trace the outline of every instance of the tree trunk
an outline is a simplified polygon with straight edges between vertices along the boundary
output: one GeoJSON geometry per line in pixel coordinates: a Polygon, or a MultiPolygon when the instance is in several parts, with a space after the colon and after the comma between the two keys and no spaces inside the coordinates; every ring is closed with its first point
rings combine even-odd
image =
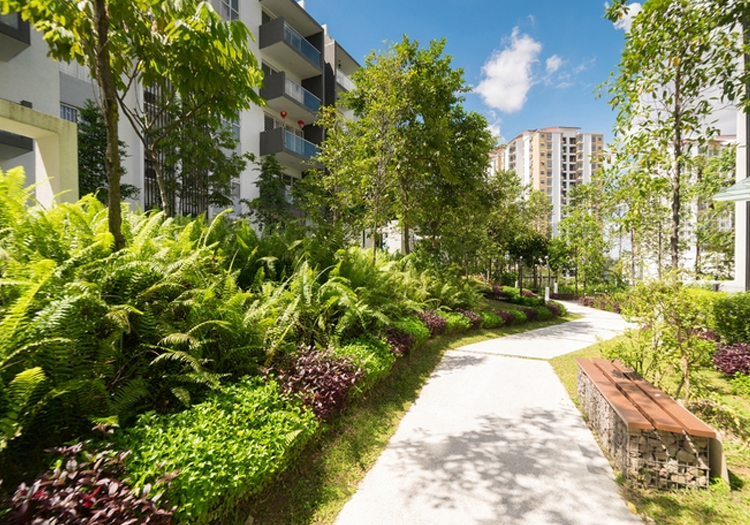
{"type": "Polygon", "coordinates": [[[167,194],[162,172],[155,149],[152,146],[145,149],[154,170],[162,204],[162,209],[165,213],[167,217],[173,217],[174,213],[172,209],[171,203],[167,194]]]}
{"type": "Polygon", "coordinates": [[[670,249],[672,270],[675,271],[679,268],[679,247],[680,225],[680,212],[681,208],[680,193],[682,162],[682,158],[681,85],[681,73],[680,75],[679,65],[675,78],[674,113],[673,111],[674,123],[674,136],[673,145],[675,162],[674,173],[672,180],[672,225],[670,239],[670,249]]]}
{"type": "Polygon", "coordinates": [[[108,221],[109,231],[113,235],[115,250],[119,250],[125,247],[125,240],[122,233],[122,222],[120,180],[122,171],[119,153],[119,142],[118,127],[119,117],[115,84],[110,66],[109,35],[109,21],[107,13],[105,0],[95,0],[93,4],[98,47],[94,52],[95,65],[102,99],[102,109],[106,131],[107,140],[105,158],[105,168],[107,172],[108,184],[108,221]]]}
{"type": "Polygon", "coordinates": [[[631,267],[632,283],[630,284],[635,284],[636,280],[636,257],[635,234],[635,230],[631,229],[630,235],[631,239],[631,267]]]}
{"type": "Polygon", "coordinates": [[[662,279],[662,257],[663,249],[662,232],[662,228],[661,224],[658,225],[657,236],[658,241],[657,246],[657,273],[658,279],[662,279]]]}
{"type": "MultiPolygon", "coordinates": [[[[410,227],[409,220],[410,204],[408,191],[402,191],[403,208],[402,227],[403,225],[402,238],[402,243],[401,250],[404,255],[410,255],[410,227]]],[[[405,185],[404,181],[402,179],[401,184],[403,190],[405,185]]]]}

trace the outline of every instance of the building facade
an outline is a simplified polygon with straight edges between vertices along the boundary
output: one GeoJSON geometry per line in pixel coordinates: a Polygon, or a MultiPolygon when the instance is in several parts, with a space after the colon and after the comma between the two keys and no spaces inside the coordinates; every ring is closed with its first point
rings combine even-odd
{"type": "MultiPolygon", "coordinates": [[[[267,107],[254,107],[239,114],[235,122],[228,123],[239,142],[239,151],[261,157],[274,153],[283,167],[288,189],[311,167],[310,160],[318,151],[318,146],[323,139],[323,130],[315,124],[318,111],[323,104],[334,104],[342,91],[355,88],[349,76],[361,67],[338,42],[328,35],[326,27],[317,21],[296,0],[210,0],[214,8],[225,20],[240,20],[246,24],[256,39],[247,43],[264,70],[264,81],[260,94],[267,102],[267,107]]],[[[96,99],[95,87],[86,68],[73,64],[58,63],[47,57],[48,47],[40,34],[14,14],[0,17],[0,98],[67,121],[77,122],[78,111],[88,99],[96,99]]],[[[141,188],[139,199],[132,202],[145,209],[160,206],[154,171],[146,160],[145,151],[135,132],[125,119],[120,120],[120,138],[126,144],[127,156],[122,160],[126,172],[121,182],[141,188]]],[[[28,175],[36,172],[39,161],[36,142],[29,137],[5,131],[0,119],[0,170],[23,165],[28,175]]],[[[256,166],[249,166],[232,185],[236,214],[242,211],[241,200],[251,200],[258,196],[256,166]]],[[[151,94],[136,85],[128,94],[128,103],[146,105],[151,94]]],[[[178,206],[179,211],[190,213],[190,207],[178,206]]]]}
{"type": "Polygon", "coordinates": [[[553,236],[557,235],[559,222],[564,216],[570,190],[577,185],[590,182],[592,174],[601,167],[604,143],[602,134],[583,132],[577,127],[551,127],[524,131],[495,152],[494,164],[498,169],[515,171],[524,185],[547,194],[553,206],[551,226],[553,236]]]}

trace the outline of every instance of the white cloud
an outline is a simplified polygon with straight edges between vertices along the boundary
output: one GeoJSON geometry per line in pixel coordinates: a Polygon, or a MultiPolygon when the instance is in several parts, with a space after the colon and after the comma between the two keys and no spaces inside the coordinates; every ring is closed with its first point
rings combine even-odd
{"type": "Polygon", "coordinates": [[[559,70],[563,63],[563,60],[557,55],[552,55],[551,57],[547,58],[546,63],[546,70],[549,75],[559,70]]]}
{"type": "Polygon", "coordinates": [[[482,68],[483,79],[474,90],[481,96],[485,104],[490,107],[506,113],[512,113],[521,109],[526,101],[528,92],[532,84],[531,69],[542,49],[542,45],[526,34],[520,34],[517,26],[512,33],[509,46],[501,51],[495,51],[482,68]]]}
{"type": "Polygon", "coordinates": [[[574,84],[570,82],[561,82],[554,86],[558,89],[564,89],[573,86],[574,84]]]}
{"type": "Polygon", "coordinates": [[[498,143],[504,142],[504,139],[501,133],[500,121],[499,120],[492,123],[488,124],[489,129],[493,136],[497,139],[498,143]]]}
{"type": "MultiPolygon", "coordinates": [[[[614,23],[614,27],[617,29],[621,29],[629,32],[631,28],[633,21],[634,17],[641,11],[642,7],[640,3],[635,2],[627,5],[628,11],[621,19],[614,23]]],[[[605,4],[606,7],[609,4],[605,4]]]]}

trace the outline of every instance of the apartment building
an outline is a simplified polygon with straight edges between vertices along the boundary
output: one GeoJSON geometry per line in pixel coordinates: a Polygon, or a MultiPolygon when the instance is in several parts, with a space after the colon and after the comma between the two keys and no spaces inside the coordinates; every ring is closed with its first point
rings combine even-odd
{"type": "MultiPolygon", "coordinates": [[[[274,153],[284,168],[288,189],[302,177],[323,138],[323,131],[315,122],[320,105],[334,104],[342,91],[354,89],[350,76],[361,66],[304,8],[304,3],[293,0],[211,0],[214,9],[226,20],[242,20],[256,37],[248,45],[258,58],[265,75],[261,95],[267,102],[267,107],[255,107],[241,113],[235,122],[229,123],[239,142],[240,152],[250,152],[259,157],[274,153]]],[[[47,57],[47,45],[40,34],[14,14],[0,17],[0,103],[23,106],[28,110],[74,123],[85,100],[95,98],[95,88],[86,69],[74,64],[58,63],[47,57]]],[[[125,119],[120,120],[120,135],[126,146],[128,156],[122,160],[126,172],[121,182],[136,185],[141,191],[136,204],[147,210],[160,204],[154,171],[146,160],[144,149],[137,136],[125,119]]],[[[9,125],[0,105],[0,170],[20,165],[25,167],[28,175],[40,172],[39,142],[23,132],[23,127],[9,125]]],[[[250,165],[233,185],[235,205],[239,212],[241,198],[251,200],[258,195],[255,166],[250,165]]],[[[130,103],[146,102],[153,95],[136,85],[128,95],[130,103]]],[[[175,208],[186,214],[203,212],[187,199],[175,208]]]]}
{"type": "Polygon", "coordinates": [[[601,166],[603,147],[603,135],[581,131],[576,127],[550,127],[524,131],[495,152],[499,169],[515,171],[524,185],[547,194],[553,205],[551,224],[553,236],[557,235],[559,221],[564,217],[564,208],[568,203],[569,191],[577,185],[590,182],[592,174],[601,166]]]}

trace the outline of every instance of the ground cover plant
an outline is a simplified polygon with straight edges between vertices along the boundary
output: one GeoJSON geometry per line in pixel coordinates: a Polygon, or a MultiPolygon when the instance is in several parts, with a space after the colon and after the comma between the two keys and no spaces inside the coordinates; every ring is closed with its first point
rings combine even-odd
{"type": "Polygon", "coordinates": [[[448,330],[458,334],[489,320],[493,325],[499,318],[478,308],[480,295],[472,280],[412,257],[400,257],[332,244],[300,231],[259,236],[242,221],[233,222],[220,215],[210,221],[123,210],[125,247],[115,251],[104,205],[92,196],[48,209],[32,208],[21,170],[0,175],[0,470],[6,497],[50,465],[46,449],[90,438],[92,424],[107,424],[116,429],[117,452],[131,450],[123,466],[135,492],[154,485],[167,468],[181,472],[169,488],[177,520],[200,523],[220,518],[234,503],[255,494],[278,476],[326,420],[355,397],[363,395],[389,374],[398,356],[418,353],[429,338],[448,330]]]}

